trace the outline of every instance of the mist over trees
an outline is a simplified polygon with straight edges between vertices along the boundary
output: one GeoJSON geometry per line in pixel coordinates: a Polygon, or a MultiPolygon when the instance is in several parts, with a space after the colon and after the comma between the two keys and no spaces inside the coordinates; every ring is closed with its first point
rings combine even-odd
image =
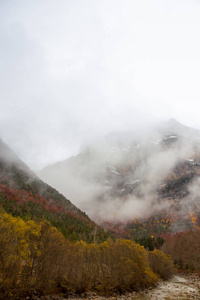
{"type": "MultiPolygon", "coordinates": [[[[198,188],[198,177],[191,181],[188,192],[191,197],[190,207],[185,201],[183,209],[188,215],[183,218],[182,211],[177,212],[173,217],[158,213],[145,219],[133,219],[127,223],[103,222],[104,229],[99,226],[61,194],[51,187],[43,182],[21,161],[14,154],[6,145],[1,142],[0,172],[0,240],[1,244],[0,257],[1,261],[0,274],[0,291],[1,297],[15,299],[32,294],[33,290],[39,295],[53,293],[80,293],[91,291],[106,295],[110,295],[114,293],[125,293],[155,286],[160,278],[166,280],[174,274],[173,260],[178,269],[191,270],[199,270],[199,256],[196,250],[198,246],[200,219],[192,210],[193,205],[198,202],[197,194],[198,188]],[[186,232],[174,234],[179,228],[192,229],[191,234],[186,232]],[[188,250],[193,239],[195,240],[193,253],[188,250]]],[[[187,176],[177,179],[172,176],[162,188],[163,195],[167,195],[175,190],[177,194],[185,192],[182,188],[190,176],[191,168],[198,170],[198,163],[194,160],[177,166],[174,172],[186,172],[187,176]]],[[[136,192],[138,200],[143,201],[142,185],[136,192]]],[[[121,164],[122,173],[126,172],[121,164]]],[[[89,177],[94,175],[88,173],[89,177]]]]}
{"type": "Polygon", "coordinates": [[[200,100],[200,41],[199,37],[200,19],[200,1],[181,0],[144,0],[140,1],[126,0],[78,0],[74,1],[58,0],[20,0],[16,1],[0,1],[0,137],[6,142],[0,141],[0,299],[11,300],[50,298],[82,297],[86,293],[92,295],[116,296],[130,292],[153,288],[163,280],[168,280],[176,271],[200,274],[200,100]]]}
{"type": "MultiPolygon", "coordinates": [[[[58,192],[37,178],[22,161],[18,159],[6,145],[1,142],[0,145],[3,150],[0,157],[0,242],[1,246],[0,251],[0,297],[8,299],[16,299],[32,295],[33,291],[39,295],[51,293],[81,293],[87,291],[95,291],[102,294],[123,293],[127,291],[134,291],[144,288],[155,286],[161,274],[152,269],[154,264],[144,247],[130,240],[116,239],[107,230],[103,229],[89,219],[89,217],[58,192]]],[[[156,259],[163,261],[168,267],[165,274],[166,278],[170,277],[173,272],[173,265],[170,259],[163,254],[155,252],[156,259]]]]}

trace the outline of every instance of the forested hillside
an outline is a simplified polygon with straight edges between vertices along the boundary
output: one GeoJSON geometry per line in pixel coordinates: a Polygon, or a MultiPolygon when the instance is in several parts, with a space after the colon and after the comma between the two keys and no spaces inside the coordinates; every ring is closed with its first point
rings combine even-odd
{"type": "Polygon", "coordinates": [[[1,140],[0,142],[0,203],[6,212],[10,213],[14,216],[19,216],[26,220],[33,220],[42,219],[47,220],[61,232],[66,237],[71,240],[83,240],[88,242],[92,242],[96,241],[101,242],[107,239],[108,233],[102,229],[89,219],[89,217],[53,188],[41,181],[1,140]]]}

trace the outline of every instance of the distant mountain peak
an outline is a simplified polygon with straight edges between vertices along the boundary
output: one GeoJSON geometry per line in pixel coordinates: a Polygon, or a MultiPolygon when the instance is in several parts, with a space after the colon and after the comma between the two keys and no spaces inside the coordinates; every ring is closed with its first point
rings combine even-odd
{"type": "Polygon", "coordinates": [[[173,135],[177,135],[188,138],[200,138],[200,130],[184,125],[173,118],[170,118],[169,120],[161,122],[162,123],[158,124],[158,129],[161,134],[167,135],[171,134],[173,135]]]}
{"type": "Polygon", "coordinates": [[[170,118],[168,121],[169,123],[176,124],[181,124],[174,118],[170,118]]]}

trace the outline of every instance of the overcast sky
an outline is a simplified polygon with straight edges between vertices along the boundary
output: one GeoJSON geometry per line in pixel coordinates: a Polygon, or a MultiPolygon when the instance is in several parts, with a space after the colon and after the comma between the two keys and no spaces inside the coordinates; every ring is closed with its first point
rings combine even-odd
{"type": "Polygon", "coordinates": [[[64,159],[78,152],[81,144],[97,135],[102,135],[114,130],[124,130],[147,125],[153,121],[165,120],[172,117],[189,126],[200,128],[200,1],[189,0],[68,0],[0,0],[0,137],[31,167],[35,170],[49,163],[64,159]]]}

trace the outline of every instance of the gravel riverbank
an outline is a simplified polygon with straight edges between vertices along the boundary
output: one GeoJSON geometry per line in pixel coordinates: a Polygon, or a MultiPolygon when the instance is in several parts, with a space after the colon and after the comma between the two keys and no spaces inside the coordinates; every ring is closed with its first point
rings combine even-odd
{"type": "Polygon", "coordinates": [[[66,299],[73,300],[81,300],[85,299],[92,300],[130,300],[135,299],[142,300],[146,300],[150,299],[155,300],[185,300],[196,299],[200,300],[200,277],[195,274],[191,274],[189,275],[179,275],[173,276],[171,280],[165,282],[161,281],[156,288],[140,292],[128,293],[124,295],[115,295],[108,297],[100,296],[94,293],[87,293],[83,295],[79,296],[75,296],[55,295],[51,295],[31,298],[34,300],[62,300],[66,299]]]}

